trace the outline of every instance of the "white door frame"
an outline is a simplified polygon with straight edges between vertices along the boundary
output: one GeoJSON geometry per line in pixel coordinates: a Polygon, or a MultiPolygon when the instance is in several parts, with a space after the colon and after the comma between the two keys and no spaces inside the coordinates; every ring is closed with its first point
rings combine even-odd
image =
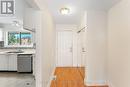
{"type": "Polygon", "coordinates": [[[85,67],[85,63],[86,63],[85,60],[86,58],[87,51],[86,51],[86,28],[80,32],[78,33],[78,41],[77,42],[78,42],[77,47],[78,48],[78,65],[79,67],[85,67]],[[80,42],[79,42],[80,41],[80,42]],[[80,44],[79,43],[80,43],[80,44]],[[79,45],[80,45],[80,46],[79,45]]]}

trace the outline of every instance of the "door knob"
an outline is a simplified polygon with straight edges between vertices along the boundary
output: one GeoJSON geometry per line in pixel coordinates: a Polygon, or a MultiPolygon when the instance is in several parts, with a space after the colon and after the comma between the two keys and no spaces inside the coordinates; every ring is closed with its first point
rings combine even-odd
{"type": "Polygon", "coordinates": [[[84,47],[83,49],[82,47],[82,52],[86,52],[84,47]]]}

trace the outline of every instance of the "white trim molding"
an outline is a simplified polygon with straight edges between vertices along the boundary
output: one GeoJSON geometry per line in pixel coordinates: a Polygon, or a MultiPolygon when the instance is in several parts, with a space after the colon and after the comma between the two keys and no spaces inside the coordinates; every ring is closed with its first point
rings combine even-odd
{"type": "MultiPolygon", "coordinates": [[[[100,87],[105,86],[108,84],[89,84],[86,86],[100,86],[98,87],[102,86],[100,87]]],[[[110,86],[109,85],[109,87],[110,87],[110,86]]]]}
{"type": "MultiPolygon", "coordinates": [[[[88,86],[100,86],[109,85],[107,82],[108,81],[87,81],[85,77],[85,85],[88,86]]],[[[111,86],[109,86],[109,87],[110,87],[111,86]]]]}
{"type": "Polygon", "coordinates": [[[108,79],[107,83],[109,87],[115,87],[111,81],[109,80],[108,79]]]}
{"type": "Polygon", "coordinates": [[[49,81],[47,85],[47,87],[51,87],[51,84],[52,80],[56,79],[56,76],[54,75],[56,67],[54,67],[50,77],[49,81]]]}

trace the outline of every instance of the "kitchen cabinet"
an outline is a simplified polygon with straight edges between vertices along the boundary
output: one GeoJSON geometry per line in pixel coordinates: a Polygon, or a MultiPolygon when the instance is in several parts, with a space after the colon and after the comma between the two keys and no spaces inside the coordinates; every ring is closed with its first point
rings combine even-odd
{"type": "Polygon", "coordinates": [[[9,54],[8,57],[8,71],[17,71],[17,54],[9,54]]]}
{"type": "Polygon", "coordinates": [[[36,13],[34,9],[28,8],[29,9],[25,9],[23,20],[23,27],[25,28],[29,28],[27,29],[33,30],[35,28],[36,22],[35,24],[36,18],[36,14],[34,13],[36,13]]]}
{"type": "Polygon", "coordinates": [[[1,54],[0,57],[0,71],[7,71],[8,69],[8,59],[7,55],[1,54]]]}
{"type": "Polygon", "coordinates": [[[17,71],[17,55],[15,54],[0,54],[0,60],[1,58],[0,63],[0,71],[17,71]]]}
{"type": "Polygon", "coordinates": [[[3,32],[1,28],[0,31],[0,41],[3,41],[3,32]]]}
{"type": "Polygon", "coordinates": [[[0,71],[9,71],[24,72],[33,72],[34,68],[34,63],[33,65],[34,61],[33,62],[34,55],[30,53],[28,54],[24,54],[10,53],[0,53],[0,60],[1,58],[0,63],[0,71]]]}

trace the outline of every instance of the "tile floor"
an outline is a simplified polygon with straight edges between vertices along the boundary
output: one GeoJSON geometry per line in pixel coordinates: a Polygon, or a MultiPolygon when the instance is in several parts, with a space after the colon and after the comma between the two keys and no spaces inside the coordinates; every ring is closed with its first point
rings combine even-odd
{"type": "Polygon", "coordinates": [[[20,73],[19,75],[19,73],[11,72],[0,72],[0,87],[35,87],[35,83],[34,76],[31,74],[24,74],[20,73]]]}

